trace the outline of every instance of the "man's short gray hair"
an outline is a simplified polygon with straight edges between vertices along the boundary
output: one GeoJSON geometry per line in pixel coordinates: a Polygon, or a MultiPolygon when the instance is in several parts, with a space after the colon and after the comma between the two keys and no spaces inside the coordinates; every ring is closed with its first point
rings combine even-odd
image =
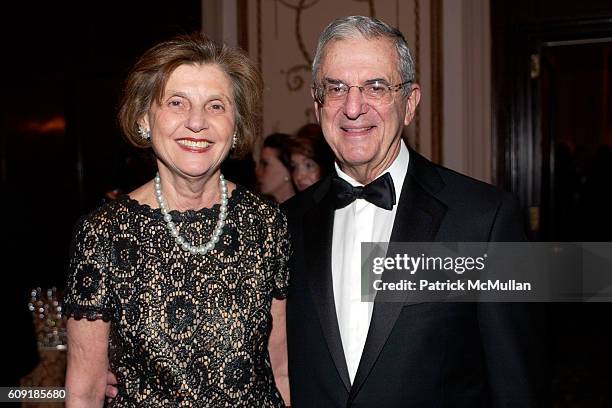
{"type": "MultiPolygon", "coordinates": [[[[410,50],[402,33],[396,28],[392,27],[378,19],[364,16],[350,16],[337,19],[331,22],[320,35],[312,66],[312,80],[315,87],[319,85],[319,80],[318,75],[321,61],[324,56],[325,48],[331,41],[357,38],[362,37],[368,40],[384,38],[388,38],[394,45],[398,55],[398,66],[402,82],[409,82],[413,83],[415,80],[415,65],[410,50]]],[[[402,95],[407,96],[410,92],[410,87],[402,87],[402,95]]]]}

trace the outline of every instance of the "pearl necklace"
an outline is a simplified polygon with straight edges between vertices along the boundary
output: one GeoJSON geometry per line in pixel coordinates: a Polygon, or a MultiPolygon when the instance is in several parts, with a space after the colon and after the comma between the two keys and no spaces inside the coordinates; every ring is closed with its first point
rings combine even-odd
{"type": "Polygon", "coordinates": [[[179,246],[184,250],[193,254],[198,254],[203,255],[213,249],[215,245],[220,239],[227,215],[228,194],[227,186],[223,174],[220,174],[219,180],[219,184],[221,191],[221,201],[218,219],[216,226],[213,231],[212,236],[206,244],[196,246],[186,241],[184,237],[180,235],[178,230],[169,212],[170,212],[162,195],[161,188],[161,179],[158,171],[154,180],[155,197],[159,206],[168,230],[179,246]]]}

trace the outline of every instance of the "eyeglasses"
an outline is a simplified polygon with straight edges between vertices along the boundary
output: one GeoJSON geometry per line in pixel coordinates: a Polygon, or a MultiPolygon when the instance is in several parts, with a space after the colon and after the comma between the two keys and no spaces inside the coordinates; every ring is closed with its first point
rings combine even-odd
{"type": "Polygon", "coordinates": [[[385,105],[390,103],[393,99],[393,95],[407,85],[411,84],[411,80],[395,85],[390,85],[383,81],[379,80],[369,81],[362,85],[348,85],[340,81],[335,81],[327,80],[325,83],[314,87],[314,92],[316,100],[322,105],[325,103],[333,105],[343,104],[351,88],[358,88],[362,94],[371,105],[385,105]]]}

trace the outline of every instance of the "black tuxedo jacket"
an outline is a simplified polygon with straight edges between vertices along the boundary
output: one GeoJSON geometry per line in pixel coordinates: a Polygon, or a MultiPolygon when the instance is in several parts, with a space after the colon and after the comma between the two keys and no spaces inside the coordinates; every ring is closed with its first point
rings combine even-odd
{"type": "MultiPolygon", "coordinates": [[[[377,407],[521,407],[542,406],[541,374],[540,325],[530,307],[524,304],[478,303],[375,303],[366,342],[354,382],[350,383],[336,316],[331,273],[331,251],[334,211],[329,176],[295,197],[284,205],[294,248],[290,286],[287,305],[287,321],[291,398],[293,407],[377,407]]],[[[523,241],[524,237],[518,207],[511,196],[495,188],[434,164],[412,150],[391,236],[393,242],[456,242],[523,241]]]]}

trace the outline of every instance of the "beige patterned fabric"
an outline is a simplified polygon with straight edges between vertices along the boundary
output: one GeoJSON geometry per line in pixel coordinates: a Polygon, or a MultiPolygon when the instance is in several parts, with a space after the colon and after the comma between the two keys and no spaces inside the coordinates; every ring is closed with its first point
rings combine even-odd
{"type": "MultiPolygon", "coordinates": [[[[170,235],[160,212],[125,196],[107,204],[80,220],[75,230],[69,276],[64,302],[64,312],[68,317],[106,320],[111,323],[109,360],[119,382],[119,396],[112,402],[111,407],[184,407],[282,407],[283,403],[274,383],[267,348],[271,324],[270,306],[273,297],[284,298],[287,290],[290,247],[285,217],[276,206],[238,186],[229,199],[227,220],[221,237],[214,249],[205,255],[193,255],[181,249],[170,235]]],[[[209,209],[170,213],[185,240],[197,245],[207,242],[217,221],[219,205],[209,209]]]]}

